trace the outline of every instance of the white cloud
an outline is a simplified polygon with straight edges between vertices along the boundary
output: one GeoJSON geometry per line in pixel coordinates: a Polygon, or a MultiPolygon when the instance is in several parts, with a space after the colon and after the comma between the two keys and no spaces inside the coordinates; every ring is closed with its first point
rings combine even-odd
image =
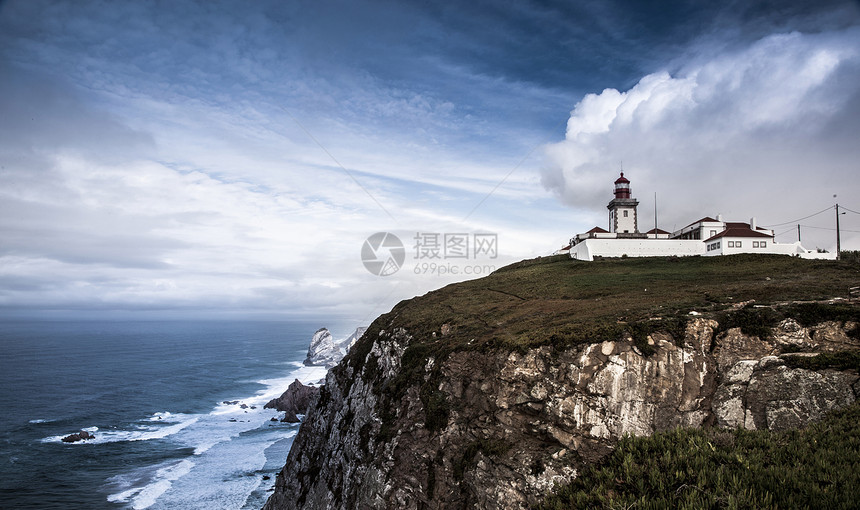
{"type": "Polygon", "coordinates": [[[854,175],[860,149],[845,131],[846,124],[859,133],[860,65],[860,30],[854,29],[818,34],[791,33],[771,35],[740,51],[685,65],[675,76],[663,71],[647,75],[628,91],[610,89],[583,97],[571,113],[564,141],[546,146],[542,181],[566,203],[583,210],[602,210],[610,197],[611,185],[622,163],[640,200],[651,202],[652,192],[659,192],[666,228],[720,212],[740,221],[756,215],[762,224],[783,222],[818,210],[832,202],[832,194],[860,190],[854,175]]]}

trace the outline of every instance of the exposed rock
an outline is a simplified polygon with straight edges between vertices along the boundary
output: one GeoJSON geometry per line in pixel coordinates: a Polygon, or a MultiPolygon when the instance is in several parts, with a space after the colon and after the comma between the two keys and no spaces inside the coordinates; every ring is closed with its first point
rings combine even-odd
{"type": "Polygon", "coordinates": [[[336,342],[327,328],[321,328],[316,331],[310,343],[306,359],[304,360],[304,364],[310,366],[325,366],[330,368],[336,365],[348,352],[350,348],[354,345],[367,329],[366,327],[358,327],[350,336],[343,340],[336,342]]]}
{"type": "Polygon", "coordinates": [[[319,328],[314,334],[309,346],[307,356],[303,364],[310,365],[323,366],[332,363],[336,363],[335,359],[339,353],[335,346],[333,338],[331,334],[327,328],[319,328]]]}
{"type": "Polygon", "coordinates": [[[358,341],[367,329],[367,327],[358,327],[353,333],[342,342],[338,343],[341,349],[343,355],[346,355],[351,347],[358,341]]]}
{"type": "Polygon", "coordinates": [[[718,365],[718,369],[722,372],[727,371],[739,361],[746,360],[757,360],[765,356],[774,355],[777,351],[775,345],[769,341],[743,334],[740,328],[731,328],[719,337],[719,342],[714,350],[714,355],[718,365]]]}
{"type": "Polygon", "coordinates": [[[812,329],[811,334],[813,343],[813,347],[825,351],[834,351],[860,347],[860,338],[849,336],[848,331],[855,331],[858,326],[856,322],[846,322],[844,325],[838,322],[828,321],[812,329]]]}
{"type": "Polygon", "coordinates": [[[272,407],[278,411],[286,412],[282,422],[297,423],[300,421],[296,414],[305,414],[312,402],[319,394],[320,388],[311,386],[305,386],[297,378],[280,397],[271,400],[263,407],[267,409],[272,407]]]}
{"type": "Polygon", "coordinates": [[[733,328],[714,337],[717,322],[696,316],[689,321],[683,340],[656,332],[647,338],[654,351],[649,357],[640,353],[630,337],[558,350],[548,345],[527,350],[456,351],[445,359],[428,358],[395,402],[390,402],[384,390],[402,384],[401,363],[412,338],[406,330],[381,331],[376,339],[363,338],[366,355],[359,362],[342,363],[330,372],[314,406],[308,413],[265,509],[289,508],[318,509],[336,508],[407,509],[431,508],[530,508],[555,485],[575,478],[577,470],[604,457],[624,434],[645,435],[675,427],[715,424],[728,427],[783,429],[803,425],[834,409],[856,401],[860,383],[856,370],[810,370],[790,367],[777,355],[780,345],[796,345],[832,350],[838,345],[857,345],[848,334],[854,324],[827,323],[810,329],[786,320],[775,329],[770,341],[746,335],[733,328]]]}
{"type": "Polygon", "coordinates": [[[95,439],[96,436],[87,431],[83,430],[82,431],[75,433],[66,436],[61,439],[62,442],[70,443],[75,442],[92,439],[95,439]]]}

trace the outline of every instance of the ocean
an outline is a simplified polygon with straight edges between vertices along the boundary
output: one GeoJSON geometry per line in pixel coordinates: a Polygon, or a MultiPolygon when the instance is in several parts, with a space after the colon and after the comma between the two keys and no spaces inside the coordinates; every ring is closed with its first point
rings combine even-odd
{"type": "MultiPolygon", "coordinates": [[[[195,321],[98,322],[94,321],[3,321],[0,330],[0,508],[77,509],[121,508],[179,509],[210,508],[227,509],[261,508],[268,496],[278,470],[282,467],[299,425],[270,421],[280,413],[262,408],[265,402],[281,394],[296,377],[306,384],[320,382],[325,376],[325,368],[302,366],[311,337],[321,325],[315,322],[195,321]],[[96,439],[71,444],[61,442],[63,436],[83,430],[93,433],[96,439]]],[[[337,339],[347,336],[350,328],[328,325],[337,339]]]]}

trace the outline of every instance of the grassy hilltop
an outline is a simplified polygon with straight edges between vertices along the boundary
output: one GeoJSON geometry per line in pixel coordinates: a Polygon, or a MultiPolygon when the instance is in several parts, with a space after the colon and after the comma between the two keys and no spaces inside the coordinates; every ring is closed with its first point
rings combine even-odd
{"type": "MultiPolygon", "coordinates": [[[[498,347],[519,349],[548,344],[559,346],[615,338],[625,327],[636,337],[650,329],[663,329],[677,336],[692,311],[716,316],[740,303],[754,300],[756,305],[781,304],[797,301],[813,301],[848,296],[849,287],[860,285],[860,264],[847,262],[813,261],[778,255],[734,255],[719,257],[654,258],[609,259],[592,262],[574,261],[565,256],[554,256],[523,261],[500,269],[484,278],[458,283],[400,303],[389,313],[379,318],[370,329],[404,327],[415,339],[414,348],[423,345],[438,354],[453,350],[498,347]]],[[[833,317],[844,320],[851,317],[833,317]]]]}
{"type": "MultiPolygon", "coordinates": [[[[347,357],[348,363],[358,372],[380,330],[403,328],[413,337],[403,356],[401,369],[394,383],[386,390],[389,401],[397,401],[410,385],[420,383],[425,401],[441,375],[438,362],[431,378],[421,383],[423,368],[431,355],[440,363],[455,351],[505,349],[522,351],[543,345],[563,348],[578,344],[617,340],[628,333],[643,354],[654,352],[646,337],[653,331],[667,332],[680,344],[692,311],[718,320],[722,328],[741,327],[746,334],[764,336],[784,317],[791,316],[807,327],[828,320],[860,322],[860,307],[850,303],[823,305],[815,301],[849,297],[849,288],[860,285],[860,265],[856,262],[807,260],[781,255],[739,255],[731,256],[605,259],[592,262],[576,261],[562,255],[528,260],[506,266],[483,278],[457,283],[399,303],[388,313],[377,318],[347,357]]],[[[815,368],[852,366],[860,364],[860,355],[832,357],[823,354],[815,359],[799,360],[795,363],[817,364],[815,368]]],[[[860,325],[849,333],[860,336],[860,325]]]]}

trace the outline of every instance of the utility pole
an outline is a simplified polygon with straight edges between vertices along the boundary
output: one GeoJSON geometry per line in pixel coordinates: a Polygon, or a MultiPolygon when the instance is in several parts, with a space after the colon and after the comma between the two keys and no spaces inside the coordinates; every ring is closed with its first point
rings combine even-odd
{"type": "Polygon", "coordinates": [[[801,226],[799,223],[797,226],[798,241],[800,244],[801,240],[801,226]]]}
{"type": "Polygon", "coordinates": [[[841,239],[840,235],[839,214],[840,216],[839,210],[839,206],[837,202],[835,206],[836,214],[836,220],[837,242],[837,260],[841,259],[841,239]]]}

